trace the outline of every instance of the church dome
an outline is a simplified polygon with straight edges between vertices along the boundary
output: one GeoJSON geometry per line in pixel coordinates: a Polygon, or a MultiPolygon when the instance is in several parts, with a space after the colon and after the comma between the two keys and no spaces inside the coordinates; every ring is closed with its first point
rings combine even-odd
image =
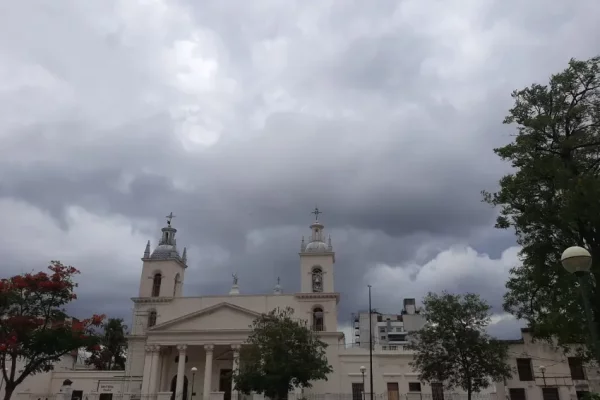
{"type": "Polygon", "coordinates": [[[311,242],[306,245],[305,252],[313,252],[315,253],[326,252],[330,251],[327,244],[321,241],[315,241],[311,242]]]}
{"type": "Polygon", "coordinates": [[[166,244],[159,244],[156,248],[152,253],[150,257],[152,259],[161,259],[180,258],[179,253],[174,245],[166,244]]]}

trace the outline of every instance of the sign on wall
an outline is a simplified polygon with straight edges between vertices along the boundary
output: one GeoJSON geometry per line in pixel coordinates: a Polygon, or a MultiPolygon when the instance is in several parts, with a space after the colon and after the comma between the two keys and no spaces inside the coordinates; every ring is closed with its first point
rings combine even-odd
{"type": "Polygon", "coordinates": [[[123,382],[121,381],[99,381],[98,386],[98,392],[101,393],[112,393],[114,394],[121,393],[123,382]]]}

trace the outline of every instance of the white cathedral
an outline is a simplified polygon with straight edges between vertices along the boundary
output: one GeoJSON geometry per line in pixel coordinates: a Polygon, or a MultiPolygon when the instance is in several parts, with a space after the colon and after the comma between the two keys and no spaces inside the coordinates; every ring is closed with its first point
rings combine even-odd
{"type": "MultiPolygon", "coordinates": [[[[326,380],[314,382],[311,388],[300,389],[289,395],[297,399],[317,394],[332,398],[340,394],[351,395],[352,400],[363,400],[363,392],[370,393],[368,346],[357,346],[338,329],[338,306],[341,295],[335,291],[334,276],[335,253],[316,209],[309,240],[302,239],[299,256],[300,292],[284,294],[279,285],[269,294],[248,295],[240,293],[236,275],[230,293],[214,296],[182,296],[187,264],[186,249],[181,254],[176,245],[176,231],[169,217],[157,247],[152,252],[149,241],[144,252],[138,295],[132,299],[134,306],[132,329],[128,337],[127,363],[125,371],[97,371],[79,364],[76,357],[66,357],[56,365],[54,371],[29,377],[16,391],[17,400],[44,400],[59,393],[64,397],[59,400],[131,400],[141,399],[164,400],[237,400],[245,397],[234,390],[230,373],[239,366],[239,352],[250,332],[249,326],[256,317],[279,307],[292,307],[297,317],[306,319],[310,327],[328,344],[327,357],[334,370],[326,380]]],[[[386,395],[391,400],[398,400],[402,394],[433,394],[433,400],[443,400],[442,384],[430,386],[418,381],[418,375],[409,365],[413,354],[403,346],[377,343],[373,352],[373,392],[386,395]]],[[[357,318],[352,328],[358,336],[359,327],[357,318]]],[[[376,322],[372,329],[379,330],[376,322]]]]}

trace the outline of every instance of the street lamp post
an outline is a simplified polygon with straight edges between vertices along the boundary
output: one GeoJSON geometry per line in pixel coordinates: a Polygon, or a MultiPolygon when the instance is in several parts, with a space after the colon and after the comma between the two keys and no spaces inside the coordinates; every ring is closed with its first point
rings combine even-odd
{"type": "Polygon", "coordinates": [[[197,371],[197,369],[196,367],[192,367],[191,369],[192,375],[192,382],[191,389],[190,400],[192,400],[192,399],[194,395],[194,391],[195,375],[197,371]]]}
{"type": "Polygon", "coordinates": [[[374,390],[373,381],[373,338],[372,327],[373,323],[372,318],[372,314],[371,291],[371,285],[368,285],[369,303],[369,363],[370,385],[370,400],[373,400],[373,394],[374,390]]]}
{"type": "Polygon", "coordinates": [[[362,395],[362,400],[365,400],[365,374],[366,368],[365,366],[361,366],[360,369],[360,371],[362,375],[362,382],[363,386],[362,395]]]}
{"type": "Polygon", "coordinates": [[[542,365],[538,367],[539,368],[541,372],[543,380],[543,384],[545,388],[546,386],[546,379],[545,375],[546,367],[542,365]]]}
{"type": "Polygon", "coordinates": [[[600,343],[596,325],[595,325],[589,299],[587,287],[592,263],[592,257],[587,249],[577,246],[566,248],[561,257],[561,262],[564,268],[570,273],[574,273],[578,280],[581,292],[585,314],[590,332],[592,350],[597,363],[600,365],[600,343]]]}

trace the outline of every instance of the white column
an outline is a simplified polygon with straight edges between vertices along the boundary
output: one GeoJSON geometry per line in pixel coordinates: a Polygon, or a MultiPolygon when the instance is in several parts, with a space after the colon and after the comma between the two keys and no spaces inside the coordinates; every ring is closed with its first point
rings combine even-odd
{"type": "Polygon", "coordinates": [[[205,368],[204,382],[203,395],[203,400],[209,400],[211,389],[213,361],[213,345],[205,345],[204,348],[206,353],[205,368]]]}
{"type": "Polygon", "coordinates": [[[143,372],[142,388],[141,391],[142,395],[147,395],[149,390],[151,369],[152,357],[152,346],[145,346],[145,354],[143,372]]]}
{"type": "MultiPolygon", "coordinates": [[[[236,344],[231,346],[233,351],[232,373],[233,376],[237,371],[239,367],[239,357],[240,347],[242,347],[238,344],[236,344]]],[[[232,377],[231,399],[233,400],[237,400],[238,394],[238,393],[235,389],[235,382],[233,378],[232,377]]]]}
{"type": "Polygon", "coordinates": [[[158,387],[159,373],[161,364],[160,349],[160,345],[152,346],[152,367],[150,377],[150,382],[148,392],[151,395],[155,395],[158,391],[158,387]]]}
{"type": "Polygon", "coordinates": [[[175,400],[188,400],[183,398],[183,390],[185,371],[185,365],[186,353],[187,345],[178,345],[177,348],[179,352],[178,367],[175,395],[175,400]]]}

